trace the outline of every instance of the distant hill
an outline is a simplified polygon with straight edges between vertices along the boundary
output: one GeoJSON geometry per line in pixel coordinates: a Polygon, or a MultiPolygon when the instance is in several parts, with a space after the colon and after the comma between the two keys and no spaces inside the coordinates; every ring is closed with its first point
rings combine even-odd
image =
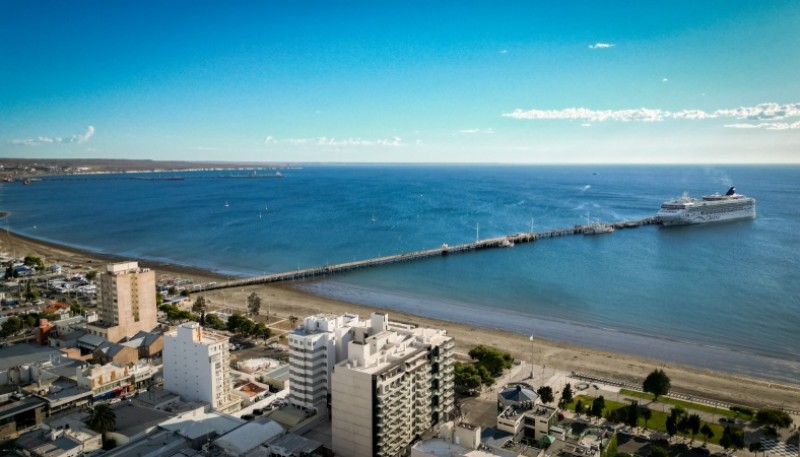
{"type": "Polygon", "coordinates": [[[284,163],[248,162],[200,161],[168,161],[113,159],[38,159],[4,158],[0,160],[0,176],[29,176],[47,174],[70,174],[108,172],[155,171],[171,171],[209,169],[281,169],[293,167],[292,165],[284,163]]]}

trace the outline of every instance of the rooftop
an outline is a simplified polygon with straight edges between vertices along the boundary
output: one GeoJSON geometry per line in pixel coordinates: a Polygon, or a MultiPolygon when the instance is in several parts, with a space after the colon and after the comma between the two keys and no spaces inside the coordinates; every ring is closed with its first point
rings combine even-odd
{"type": "Polygon", "coordinates": [[[284,430],[277,422],[264,418],[249,422],[212,442],[217,446],[232,452],[236,455],[244,454],[263,443],[283,434],[284,430]]]}
{"type": "Polygon", "coordinates": [[[64,355],[56,349],[46,346],[42,346],[31,344],[22,343],[0,348],[0,371],[4,371],[16,366],[25,365],[48,360],[53,357],[59,357],[64,355]]]}
{"type": "Polygon", "coordinates": [[[145,431],[174,416],[173,414],[166,412],[136,405],[131,402],[123,402],[114,407],[114,411],[116,415],[116,432],[129,437],[137,435],[145,431]]]}

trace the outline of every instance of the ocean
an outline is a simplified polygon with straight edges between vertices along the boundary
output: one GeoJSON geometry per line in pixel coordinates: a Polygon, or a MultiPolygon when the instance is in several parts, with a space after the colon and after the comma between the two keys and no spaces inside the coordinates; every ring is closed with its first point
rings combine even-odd
{"type": "Polygon", "coordinates": [[[235,276],[258,275],[424,249],[527,231],[569,227],[596,219],[607,222],[654,216],[662,202],[686,192],[693,196],[726,191],[730,185],[758,200],[756,220],[713,225],[678,227],[642,227],[594,237],[576,236],[353,272],[295,286],[335,298],[641,356],[794,383],[800,381],[800,213],[795,206],[800,189],[800,166],[574,166],[326,165],[284,170],[282,179],[235,178],[221,177],[242,172],[204,172],[164,173],[159,176],[184,176],[183,180],[136,180],[160,175],[100,175],[45,178],[26,187],[16,183],[0,185],[0,209],[11,214],[0,222],[12,232],[97,252],[196,266],[235,276]]]}

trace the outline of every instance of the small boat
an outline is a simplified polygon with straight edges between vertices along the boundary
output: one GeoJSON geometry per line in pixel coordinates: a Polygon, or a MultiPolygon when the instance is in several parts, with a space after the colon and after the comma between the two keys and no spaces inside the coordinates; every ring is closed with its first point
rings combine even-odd
{"type": "Polygon", "coordinates": [[[503,247],[514,247],[514,243],[510,240],[507,238],[506,238],[501,242],[500,246],[503,247]]]}
{"type": "Polygon", "coordinates": [[[229,204],[227,200],[226,200],[224,205],[225,207],[229,207],[229,204]]]}

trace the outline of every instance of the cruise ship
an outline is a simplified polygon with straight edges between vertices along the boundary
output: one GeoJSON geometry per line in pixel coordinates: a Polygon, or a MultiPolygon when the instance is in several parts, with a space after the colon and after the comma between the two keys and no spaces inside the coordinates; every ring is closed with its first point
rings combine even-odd
{"type": "Polygon", "coordinates": [[[663,203],[657,215],[665,226],[709,223],[756,218],[756,199],[736,193],[735,187],[731,187],[725,195],[716,194],[704,196],[700,199],[691,198],[685,193],[681,198],[663,203]]]}

